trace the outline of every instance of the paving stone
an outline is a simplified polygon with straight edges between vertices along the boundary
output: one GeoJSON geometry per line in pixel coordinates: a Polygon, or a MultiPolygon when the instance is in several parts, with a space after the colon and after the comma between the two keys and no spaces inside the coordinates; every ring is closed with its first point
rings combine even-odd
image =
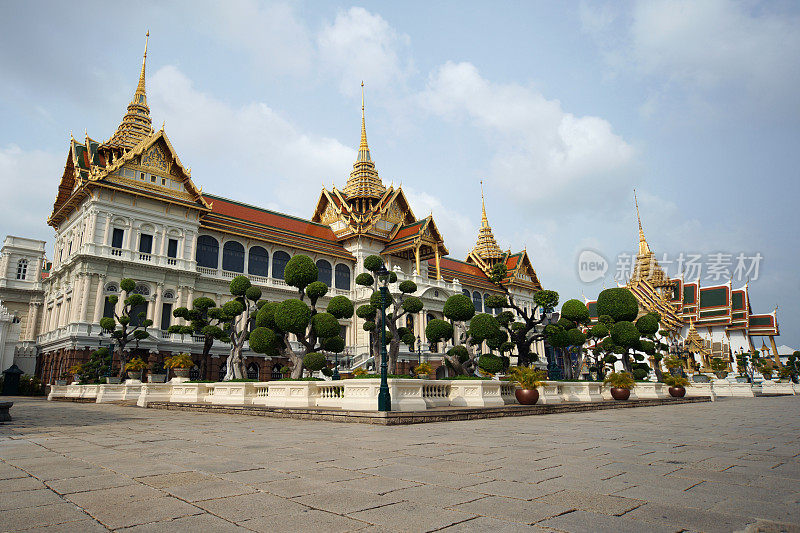
{"type": "Polygon", "coordinates": [[[78,532],[83,533],[96,533],[101,532],[105,533],[109,530],[93,519],[81,520],[46,526],[36,527],[29,529],[24,529],[25,533],[74,533],[78,532]]]}
{"type": "Polygon", "coordinates": [[[644,530],[650,533],[677,533],[681,529],[656,523],[646,523],[623,517],[610,516],[578,510],[538,522],[539,527],[551,528],[572,533],[600,533],[604,532],[615,533],[639,533],[644,530]]]}
{"type": "MultiPolygon", "coordinates": [[[[355,479],[337,482],[330,487],[369,492],[379,494],[387,494],[402,489],[418,486],[421,484],[413,481],[401,480],[380,476],[370,475],[355,479]]],[[[444,487],[437,487],[437,489],[444,489],[444,487]]]]}
{"type": "Polygon", "coordinates": [[[304,533],[310,531],[323,531],[327,533],[334,533],[360,530],[366,528],[369,524],[350,518],[322,511],[312,509],[306,511],[285,515],[276,515],[266,516],[240,522],[239,525],[253,531],[271,533],[278,531],[285,533],[304,533]]]}
{"type": "MultiPolygon", "coordinates": [[[[26,490],[14,492],[3,492],[0,498],[0,511],[23,508],[28,508],[63,503],[61,497],[52,491],[46,488],[35,490],[26,490]]],[[[2,522],[2,514],[0,514],[0,522],[2,522]]]]}
{"type": "Polygon", "coordinates": [[[114,501],[109,501],[107,505],[92,509],[89,514],[110,529],[122,528],[202,513],[202,510],[192,505],[172,497],[167,496],[159,498],[128,502],[124,505],[115,505],[114,501]]]}
{"type": "Polygon", "coordinates": [[[65,502],[56,504],[38,507],[29,507],[3,511],[1,524],[4,531],[18,531],[30,528],[46,526],[88,519],[87,515],[73,504],[65,502]]]}
{"type": "Polygon", "coordinates": [[[138,484],[99,490],[73,493],[64,495],[64,498],[87,510],[92,513],[96,510],[109,506],[109,504],[124,506],[131,502],[163,497],[164,493],[154,488],[139,484],[138,484]]]}
{"type": "Polygon", "coordinates": [[[514,481],[495,480],[464,487],[462,490],[488,495],[493,495],[509,497],[524,500],[531,500],[535,498],[539,498],[560,490],[552,487],[548,489],[536,484],[525,483],[514,481]]]}
{"type": "Polygon", "coordinates": [[[308,510],[308,507],[296,501],[261,492],[256,493],[199,501],[195,505],[213,514],[232,521],[238,521],[266,516],[296,513],[308,510]]]}
{"type": "Polygon", "coordinates": [[[618,496],[598,494],[587,492],[571,490],[560,491],[562,492],[553,493],[533,501],[547,503],[557,506],[565,506],[569,508],[611,515],[621,515],[642,505],[644,501],[618,496]]]}
{"type": "Polygon", "coordinates": [[[546,531],[538,527],[514,522],[510,522],[490,517],[481,516],[438,530],[439,531],[449,533],[466,533],[479,532],[481,533],[489,531],[493,533],[540,532],[546,531]]]}
{"type": "Polygon", "coordinates": [[[32,477],[24,477],[22,478],[0,479],[0,494],[5,492],[31,490],[41,489],[47,487],[39,480],[32,477]]]}
{"type": "Polygon", "coordinates": [[[240,495],[255,492],[254,488],[245,484],[232,482],[226,480],[212,479],[188,484],[172,486],[162,489],[166,492],[181,499],[191,502],[223,497],[240,495]]]}
{"type": "Polygon", "coordinates": [[[324,489],[327,484],[306,478],[302,478],[298,477],[289,479],[257,484],[253,485],[259,489],[283,497],[295,497],[314,493],[324,489]]]}
{"type": "Polygon", "coordinates": [[[415,502],[430,502],[430,504],[439,507],[448,507],[475,500],[486,497],[478,493],[462,490],[452,489],[431,485],[418,485],[407,488],[399,489],[388,493],[395,497],[405,500],[415,502]]]}
{"type": "Polygon", "coordinates": [[[331,490],[293,498],[294,501],[301,503],[310,507],[339,514],[348,514],[399,502],[404,500],[393,493],[385,495],[353,490],[337,489],[338,484],[329,486],[331,490]]]}
{"type": "Polygon", "coordinates": [[[645,520],[651,523],[669,524],[675,527],[696,531],[701,531],[710,533],[737,531],[743,529],[748,523],[754,523],[757,519],[747,519],[736,515],[676,506],[669,506],[657,503],[648,503],[625,514],[626,518],[641,520],[645,520]]]}
{"type": "Polygon", "coordinates": [[[159,521],[147,524],[122,529],[117,531],[128,533],[150,533],[183,532],[222,533],[233,533],[246,532],[249,530],[218,517],[206,514],[204,514],[159,521]]]}
{"type": "Polygon", "coordinates": [[[164,488],[194,483],[210,479],[209,475],[204,473],[193,471],[185,471],[183,472],[169,473],[154,475],[137,477],[136,480],[152,487],[159,488],[164,488]]]}
{"type": "Polygon", "coordinates": [[[129,485],[138,484],[133,479],[113,473],[94,476],[87,476],[48,481],[46,485],[59,494],[66,494],[119,487],[129,485]]]}
{"type": "Polygon", "coordinates": [[[502,497],[490,496],[462,504],[451,506],[452,509],[474,514],[502,519],[507,521],[520,522],[526,524],[532,524],[541,520],[558,515],[573,509],[570,505],[566,504],[545,502],[540,500],[524,501],[502,497]]]}
{"type": "Polygon", "coordinates": [[[445,509],[432,509],[429,503],[420,503],[403,502],[349,514],[351,517],[398,531],[409,532],[420,532],[438,529],[475,517],[477,514],[445,509]]]}
{"type": "Polygon", "coordinates": [[[279,480],[289,479],[299,477],[293,474],[285,473],[269,468],[249,470],[216,474],[220,478],[236,482],[248,484],[256,484],[279,480]]]}
{"type": "Polygon", "coordinates": [[[26,472],[9,464],[0,462],[0,480],[24,478],[30,476],[26,472]]]}

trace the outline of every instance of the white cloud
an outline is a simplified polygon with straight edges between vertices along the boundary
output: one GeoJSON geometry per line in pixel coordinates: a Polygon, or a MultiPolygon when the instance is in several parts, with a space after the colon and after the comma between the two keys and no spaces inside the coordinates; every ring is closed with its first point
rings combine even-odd
{"type": "Polygon", "coordinates": [[[496,84],[482,77],[475,66],[469,63],[448,62],[431,74],[426,90],[419,97],[420,104],[433,113],[458,120],[465,116],[477,128],[483,130],[495,151],[491,163],[492,179],[509,198],[521,203],[535,202],[539,204],[567,198],[571,204],[598,204],[601,198],[615,196],[632,182],[631,169],[635,154],[632,146],[612,131],[611,126],[606,120],[591,116],[578,117],[563,110],[559,101],[546,99],[543,95],[530,88],[514,84],[496,84]]]}
{"type": "MultiPolygon", "coordinates": [[[[248,51],[257,67],[264,70],[302,74],[308,73],[311,69],[314,53],[311,35],[304,22],[298,19],[292,6],[284,3],[259,3],[252,0],[237,0],[209,6],[214,15],[212,25],[206,27],[207,32],[222,37],[236,47],[248,51]]],[[[204,25],[208,19],[204,17],[199,22],[204,25]]]]}
{"type": "Polygon", "coordinates": [[[338,13],[333,23],[325,25],[318,35],[317,42],[321,68],[329,74],[338,79],[341,93],[351,96],[357,94],[362,80],[371,88],[382,89],[390,88],[397,83],[402,83],[413,68],[412,63],[407,53],[410,39],[407,35],[398,33],[379,14],[373,14],[361,7],[352,7],[348,10],[338,13]]]}
{"type": "Polygon", "coordinates": [[[330,138],[315,136],[302,132],[265,103],[255,102],[236,108],[197,90],[188,78],[173,65],[158,70],[149,82],[150,107],[169,119],[166,129],[184,164],[191,167],[193,160],[202,161],[208,166],[193,169],[193,178],[198,185],[208,185],[205,190],[258,205],[262,205],[307,217],[311,214],[316,193],[322,188],[322,179],[342,181],[355,158],[355,151],[330,138]]]}
{"type": "Polygon", "coordinates": [[[63,173],[66,156],[66,146],[63,154],[56,154],[39,150],[24,150],[16,145],[12,144],[0,149],[0,181],[3,185],[3,193],[0,197],[0,226],[5,234],[15,235],[46,240],[52,235],[52,231],[46,226],[46,220],[52,210],[58,183],[63,173]]]}

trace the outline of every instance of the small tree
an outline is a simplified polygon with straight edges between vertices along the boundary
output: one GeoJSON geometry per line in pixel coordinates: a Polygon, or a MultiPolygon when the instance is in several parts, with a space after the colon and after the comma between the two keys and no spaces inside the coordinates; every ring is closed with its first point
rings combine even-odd
{"type": "Polygon", "coordinates": [[[304,255],[296,255],[287,263],[284,273],[287,284],[298,289],[298,298],[287,299],[282,302],[259,302],[259,307],[255,317],[255,327],[250,335],[250,346],[256,353],[275,354],[282,354],[289,358],[292,364],[291,379],[301,379],[306,356],[315,353],[338,353],[344,350],[344,340],[340,336],[339,320],[353,317],[353,302],[343,296],[336,296],[331,299],[325,312],[318,311],[317,307],[318,301],[328,292],[328,285],[318,281],[318,270],[313,260],[304,255]],[[290,335],[294,335],[300,345],[300,349],[295,349],[290,341],[290,335]],[[304,301],[307,296],[310,305],[304,301]]]}
{"type": "Polygon", "coordinates": [[[93,376],[93,381],[97,382],[101,376],[105,376],[111,374],[112,356],[107,347],[101,347],[91,353],[89,358],[82,366],[82,373],[87,376],[93,376]]]}
{"type": "MultiPolygon", "coordinates": [[[[124,293],[123,307],[118,315],[115,310],[112,317],[105,317],[100,320],[100,325],[102,329],[110,333],[116,342],[120,364],[118,376],[124,378],[127,359],[126,348],[129,343],[144,340],[150,336],[146,329],[153,324],[152,320],[146,319],[144,312],[140,312],[135,318],[130,314],[139,306],[145,303],[146,299],[140,294],[134,293],[136,282],[129,278],[125,278],[120,281],[120,291],[124,293]]],[[[116,305],[120,298],[116,295],[112,295],[108,297],[109,303],[116,305]]]]}
{"type": "Polygon", "coordinates": [[[561,311],[561,317],[557,324],[545,326],[545,335],[551,345],[565,351],[567,355],[567,378],[573,379],[578,377],[581,369],[585,363],[588,352],[582,349],[587,339],[587,335],[582,331],[581,327],[588,323],[590,319],[588,309],[584,303],[576,299],[572,299],[563,303],[561,311]]]}
{"type": "Polygon", "coordinates": [[[224,304],[221,309],[220,318],[228,327],[225,333],[230,341],[231,347],[230,354],[226,362],[226,374],[223,380],[242,379],[246,376],[245,362],[242,353],[244,343],[249,337],[253,318],[258,308],[256,304],[261,298],[261,289],[252,285],[247,276],[236,276],[231,281],[229,286],[230,292],[234,299],[224,304]]]}
{"type": "Polygon", "coordinates": [[[503,296],[491,295],[487,298],[485,303],[488,308],[499,309],[511,309],[516,311],[516,316],[510,312],[502,318],[498,317],[499,323],[506,331],[517,349],[518,365],[527,366],[532,362],[538,360],[538,355],[531,352],[532,343],[545,339],[545,334],[541,326],[546,320],[545,314],[553,310],[558,305],[559,297],[557,291],[541,290],[534,294],[533,301],[535,305],[530,308],[519,306],[506,286],[502,283],[507,274],[507,269],[504,263],[499,263],[492,268],[490,278],[497,288],[503,292],[503,296]],[[539,318],[535,317],[539,310],[539,318]]]}
{"type": "Polygon", "coordinates": [[[378,279],[377,273],[384,265],[383,259],[376,255],[370,255],[364,259],[363,266],[368,271],[358,275],[355,280],[357,284],[366,287],[372,287],[373,291],[369,304],[360,305],[356,312],[357,316],[365,320],[364,330],[369,332],[373,355],[379,354],[379,347],[381,327],[385,327],[387,334],[388,373],[397,374],[397,361],[401,343],[411,347],[415,342],[415,338],[412,330],[402,325],[406,315],[414,315],[423,310],[423,303],[421,299],[411,295],[418,290],[416,283],[407,279],[398,284],[396,290],[391,291],[391,285],[397,282],[397,274],[389,271],[387,280],[378,279]],[[382,325],[381,308],[381,297],[379,287],[380,283],[388,280],[389,288],[389,301],[383,303],[386,311],[386,323],[382,325]]]}
{"type": "Polygon", "coordinates": [[[192,303],[192,310],[185,307],[176,308],[173,312],[173,316],[189,321],[189,326],[171,325],[168,330],[170,333],[203,335],[203,349],[200,362],[200,375],[206,380],[209,366],[210,351],[215,340],[219,340],[223,342],[231,342],[226,332],[230,331],[232,325],[230,319],[223,313],[222,308],[216,307],[213,299],[206,297],[198,297],[192,303]]]}

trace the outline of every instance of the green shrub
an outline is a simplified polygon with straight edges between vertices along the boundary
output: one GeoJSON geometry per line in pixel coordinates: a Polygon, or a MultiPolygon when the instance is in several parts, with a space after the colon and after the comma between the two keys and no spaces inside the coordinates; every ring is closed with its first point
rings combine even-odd
{"type": "Polygon", "coordinates": [[[374,282],[374,277],[370,274],[365,272],[357,275],[355,279],[356,284],[363,286],[372,286],[374,282]]]}
{"type": "Polygon", "coordinates": [[[483,371],[490,374],[494,374],[500,372],[503,367],[503,362],[501,358],[497,356],[490,354],[482,354],[478,359],[478,367],[483,371]]]}
{"type": "Polygon", "coordinates": [[[492,338],[498,337],[500,332],[499,325],[494,316],[487,313],[479,313],[472,317],[469,324],[469,332],[474,342],[479,343],[492,338]]]}
{"type": "Polygon", "coordinates": [[[277,355],[277,348],[278,338],[274,331],[265,327],[256,327],[250,334],[248,341],[251,349],[257,353],[266,354],[272,354],[277,355]]]}
{"type": "Polygon", "coordinates": [[[275,322],[279,330],[301,336],[305,336],[308,325],[311,318],[311,309],[305,303],[298,299],[288,299],[278,305],[275,315],[275,322]]]}
{"type": "Polygon", "coordinates": [[[658,332],[659,326],[659,319],[657,314],[653,313],[648,313],[639,318],[635,323],[636,327],[642,335],[652,335],[658,332]]]}
{"type": "Polygon", "coordinates": [[[416,283],[410,280],[405,280],[399,284],[398,288],[401,292],[405,294],[409,294],[413,293],[417,291],[417,287],[416,283]]]}
{"type": "Polygon", "coordinates": [[[312,327],[318,338],[327,338],[339,335],[340,325],[337,319],[330,313],[325,312],[323,313],[318,313],[312,317],[312,327]]]}
{"type": "Polygon", "coordinates": [[[637,368],[632,370],[632,375],[634,379],[634,380],[639,381],[643,380],[647,377],[649,373],[648,371],[641,368],[637,368]]]}
{"type": "Polygon", "coordinates": [[[433,319],[428,322],[425,331],[426,336],[430,343],[434,343],[452,338],[453,334],[453,327],[451,323],[441,319],[433,319]]]}
{"type": "Polygon", "coordinates": [[[470,320],[475,314],[475,308],[474,304],[470,298],[463,294],[457,294],[448,298],[443,307],[443,312],[444,316],[451,320],[462,322],[470,320]]]}
{"type": "Polygon", "coordinates": [[[306,294],[313,303],[318,299],[324,296],[328,291],[328,286],[324,283],[320,281],[314,281],[306,286],[305,291],[306,294]]]}
{"type": "Polygon", "coordinates": [[[629,289],[622,287],[606,289],[600,292],[596,305],[598,316],[607,315],[615,322],[625,321],[630,322],[634,321],[638,314],[638,303],[629,289]]]}
{"type": "Polygon", "coordinates": [[[615,323],[611,328],[611,338],[615,344],[622,347],[629,348],[636,346],[640,337],[639,331],[631,321],[621,321],[615,323]]]}
{"type": "Polygon", "coordinates": [[[561,316],[567,318],[567,319],[576,323],[585,323],[589,321],[589,311],[585,304],[579,300],[575,299],[569,299],[562,305],[561,316]]]}
{"type": "Polygon", "coordinates": [[[612,372],[607,374],[603,382],[605,384],[615,388],[631,389],[636,385],[631,375],[626,372],[612,372]]]}
{"type": "Polygon", "coordinates": [[[449,349],[447,353],[448,355],[457,357],[458,361],[462,363],[466,362],[469,358],[469,353],[466,347],[462,345],[456,345],[449,349]]]}
{"type": "Polygon", "coordinates": [[[311,258],[303,254],[299,254],[292,257],[287,263],[284,272],[284,279],[287,284],[293,287],[303,289],[318,279],[318,268],[311,258]]]}
{"type": "Polygon", "coordinates": [[[327,365],[327,361],[325,355],[321,353],[314,352],[306,355],[303,359],[303,366],[310,371],[319,371],[327,365]]]}
{"type": "Polygon", "coordinates": [[[251,283],[247,277],[242,275],[240,275],[233,278],[230,283],[229,287],[231,295],[238,296],[244,296],[249,288],[251,287],[251,283]]]}
{"type": "Polygon", "coordinates": [[[335,296],[328,302],[327,312],[331,314],[338,319],[352,318],[354,311],[354,306],[352,301],[345,296],[339,295],[340,296],[335,296]]]}
{"type": "Polygon", "coordinates": [[[364,258],[363,265],[365,269],[371,272],[375,272],[379,270],[383,267],[383,261],[380,256],[375,255],[371,255],[364,258]]]}
{"type": "Polygon", "coordinates": [[[325,339],[322,344],[324,349],[330,352],[336,353],[340,353],[344,351],[345,345],[344,339],[338,336],[325,339]]]}

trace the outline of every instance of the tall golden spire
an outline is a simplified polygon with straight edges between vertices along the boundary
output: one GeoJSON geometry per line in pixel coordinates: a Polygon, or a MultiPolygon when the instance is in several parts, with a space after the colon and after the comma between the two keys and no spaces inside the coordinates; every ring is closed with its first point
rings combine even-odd
{"type": "Polygon", "coordinates": [[[632,283],[636,283],[642,280],[646,280],[654,287],[668,287],[670,283],[665,273],[656,260],[655,255],[651,250],[645,238],[642,226],[637,196],[634,188],[634,195],[639,231],[639,249],[633,274],[631,280],[632,283]]]}
{"type": "Polygon", "coordinates": [[[357,159],[353,166],[353,170],[343,191],[349,199],[364,198],[371,198],[376,199],[381,197],[385,193],[386,189],[382,183],[371,157],[366,135],[365,118],[364,91],[364,83],[362,80],[362,113],[361,136],[357,159]]]}
{"type": "Polygon", "coordinates": [[[641,220],[638,203],[638,199],[636,194],[636,190],[634,188],[634,194],[637,216],[639,231],[639,253],[640,255],[652,252],[651,251],[647,242],[644,235],[641,220]]]}
{"type": "Polygon", "coordinates": [[[104,144],[108,147],[128,150],[134,147],[144,138],[152,134],[152,123],[146,97],[145,84],[146,60],[149,36],[149,30],[146,34],[145,48],[140,75],[137,87],[121,123],[112,137],[104,144]]]}
{"type": "Polygon", "coordinates": [[[481,187],[482,207],[482,218],[477,240],[476,245],[473,250],[473,253],[485,261],[491,261],[501,259],[504,254],[496,241],[488,221],[485,208],[485,202],[482,183],[482,179],[480,182],[481,187]]]}

